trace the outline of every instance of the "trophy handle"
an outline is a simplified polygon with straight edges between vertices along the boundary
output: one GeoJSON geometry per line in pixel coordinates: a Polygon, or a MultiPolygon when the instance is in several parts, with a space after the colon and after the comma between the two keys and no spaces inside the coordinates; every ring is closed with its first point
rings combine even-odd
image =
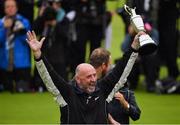
{"type": "MultiPolygon", "coordinates": [[[[146,35],[142,35],[139,37],[140,47],[138,51],[139,51],[140,55],[147,55],[152,53],[157,49],[157,45],[156,44],[148,34],[146,35]]],[[[144,24],[141,16],[136,14],[135,10],[136,8],[133,9],[126,5],[124,5],[124,8],[127,13],[131,16],[130,20],[133,27],[137,33],[140,31],[145,31],[144,24]]]]}
{"type": "Polygon", "coordinates": [[[136,15],[135,8],[136,10],[136,7],[133,9],[128,6],[125,4],[124,7],[125,10],[131,17],[136,15]]]}
{"type": "Polygon", "coordinates": [[[125,3],[124,7],[125,11],[131,16],[132,15],[131,10],[125,3]]]}

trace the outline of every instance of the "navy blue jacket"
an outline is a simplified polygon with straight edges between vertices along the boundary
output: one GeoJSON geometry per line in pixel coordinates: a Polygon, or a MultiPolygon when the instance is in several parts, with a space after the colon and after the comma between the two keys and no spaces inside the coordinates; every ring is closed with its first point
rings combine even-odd
{"type": "Polygon", "coordinates": [[[122,94],[123,94],[124,97],[127,102],[128,102],[130,107],[129,106],[129,111],[126,110],[117,99],[113,99],[110,103],[109,105],[108,103],[108,111],[114,119],[115,120],[121,124],[129,124],[129,118],[130,118],[135,121],[136,119],[137,121],[140,117],[141,111],[137,104],[135,99],[134,92],[130,90],[129,90],[127,86],[124,87],[118,91],[122,94]]]}

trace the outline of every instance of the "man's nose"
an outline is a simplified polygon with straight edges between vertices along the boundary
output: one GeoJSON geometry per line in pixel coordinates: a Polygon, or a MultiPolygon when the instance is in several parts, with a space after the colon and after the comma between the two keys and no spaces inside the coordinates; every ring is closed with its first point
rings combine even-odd
{"type": "Polygon", "coordinates": [[[91,79],[91,81],[95,82],[96,81],[96,77],[94,76],[92,76],[91,79]]]}

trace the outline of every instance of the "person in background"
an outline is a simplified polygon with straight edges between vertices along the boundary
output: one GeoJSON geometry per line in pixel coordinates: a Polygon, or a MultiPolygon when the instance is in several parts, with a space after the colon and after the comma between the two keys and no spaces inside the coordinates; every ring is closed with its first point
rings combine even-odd
{"type": "Polygon", "coordinates": [[[65,11],[62,7],[62,3],[60,2],[63,0],[53,0],[51,4],[53,4],[51,6],[55,9],[57,13],[56,20],[59,22],[61,22],[65,16],[66,12],[65,11]]]}
{"type": "Polygon", "coordinates": [[[108,72],[111,68],[111,53],[107,50],[103,48],[97,48],[93,50],[90,56],[89,61],[90,64],[93,65],[96,70],[97,74],[97,78],[99,79],[103,78],[106,74],[107,75],[108,72]]]}
{"type": "Polygon", "coordinates": [[[179,20],[179,10],[178,6],[180,2],[179,0],[160,0],[158,6],[158,26],[160,42],[159,45],[159,49],[158,53],[160,57],[162,64],[163,64],[167,67],[168,73],[167,79],[174,79],[175,82],[180,73],[178,67],[177,63],[178,51],[178,37],[179,37],[178,33],[178,29],[177,25],[179,20]]]}
{"type": "Polygon", "coordinates": [[[86,62],[85,56],[86,54],[86,46],[89,41],[90,45],[90,53],[95,49],[101,46],[102,40],[103,40],[105,35],[105,31],[110,21],[111,15],[106,9],[106,0],[75,0],[77,1],[74,9],[76,13],[75,24],[77,35],[77,39],[73,44],[73,50],[72,57],[74,57],[72,69],[74,71],[76,66],[80,63],[86,62]]]}
{"type": "MultiPolygon", "coordinates": [[[[119,124],[129,124],[129,117],[130,117],[134,120],[138,120],[140,117],[141,111],[137,104],[135,99],[134,92],[130,90],[129,90],[127,82],[124,87],[119,89],[119,90],[115,95],[113,99],[108,105],[108,110],[109,114],[108,117],[109,123],[116,125],[119,124]]],[[[103,48],[98,48],[94,50],[93,51],[90,56],[90,58],[89,60],[91,65],[95,68],[97,73],[97,77],[99,80],[108,74],[112,70],[111,63],[111,55],[109,51],[103,48]]]]}
{"type": "MultiPolygon", "coordinates": [[[[42,50],[44,54],[48,59],[51,63],[54,68],[55,68],[56,72],[62,76],[65,80],[68,80],[67,65],[67,54],[69,49],[68,47],[69,35],[68,30],[69,32],[69,25],[70,19],[68,15],[65,15],[64,11],[57,11],[60,9],[62,10],[64,10],[60,8],[60,3],[58,2],[59,3],[52,1],[48,4],[50,5],[46,7],[42,15],[38,17],[37,18],[34,22],[33,26],[33,30],[36,32],[38,36],[42,37],[42,36],[46,37],[45,43],[43,44],[42,49],[42,50]],[[62,15],[60,19],[58,15],[62,15]],[[55,7],[59,6],[59,9],[55,7]],[[62,12],[61,14],[59,13],[62,12]]],[[[35,70],[34,80],[35,82],[33,83],[36,83],[35,88],[37,88],[41,93],[45,87],[42,82],[41,78],[40,78],[36,69],[35,70]]]]}
{"type": "MultiPolygon", "coordinates": [[[[33,19],[34,15],[34,0],[16,0],[16,1],[18,5],[18,13],[20,14],[29,20],[31,24],[32,24],[34,17],[33,19]]],[[[3,6],[5,0],[0,0],[0,17],[1,19],[4,15],[3,6]]]]}
{"type": "Polygon", "coordinates": [[[5,0],[4,3],[4,9],[5,15],[0,21],[0,72],[1,80],[0,82],[4,84],[4,87],[12,92],[16,91],[19,92],[25,92],[29,91],[30,77],[31,79],[30,71],[31,67],[30,50],[28,45],[26,41],[26,32],[30,29],[30,25],[29,20],[17,13],[18,9],[16,0],[5,0]]]}

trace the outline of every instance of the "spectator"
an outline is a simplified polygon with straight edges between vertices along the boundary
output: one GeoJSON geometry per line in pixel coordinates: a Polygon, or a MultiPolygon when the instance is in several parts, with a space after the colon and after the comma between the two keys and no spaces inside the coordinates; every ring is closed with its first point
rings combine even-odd
{"type": "Polygon", "coordinates": [[[86,48],[87,43],[89,42],[90,44],[90,53],[96,48],[100,47],[101,45],[101,43],[104,38],[105,30],[108,25],[108,24],[110,21],[110,15],[106,10],[106,0],[77,0],[77,3],[75,8],[76,14],[75,22],[76,24],[77,39],[74,43],[72,48],[74,49],[74,52],[72,57],[75,57],[73,63],[74,65],[72,70],[74,71],[75,67],[80,63],[81,63],[85,62],[86,48]]]}
{"type": "MultiPolygon", "coordinates": [[[[61,21],[57,21],[57,14],[55,9],[50,6],[48,7],[46,7],[43,13],[43,15],[38,17],[34,22],[33,28],[37,33],[40,37],[45,36],[46,38],[44,45],[43,43],[42,51],[47,58],[55,69],[57,73],[61,75],[66,81],[67,79],[66,62],[66,58],[68,35],[67,33],[68,29],[68,23],[69,23],[68,19],[64,16],[61,21]]],[[[43,91],[45,88],[40,77],[39,76],[37,70],[35,70],[34,83],[36,83],[37,84],[35,88],[38,88],[39,91],[43,91]]]]}
{"type": "MultiPolygon", "coordinates": [[[[18,13],[20,14],[29,20],[32,25],[34,14],[34,0],[16,0],[18,8],[18,13]]],[[[1,19],[4,15],[3,9],[3,5],[5,0],[0,0],[0,17],[1,19]]]]}
{"type": "Polygon", "coordinates": [[[31,63],[30,56],[30,50],[26,42],[26,33],[30,28],[30,24],[28,20],[16,12],[18,11],[17,4],[15,0],[6,0],[4,4],[4,9],[5,15],[0,21],[0,58],[1,62],[0,63],[1,83],[3,83],[5,87],[6,88],[7,88],[12,92],[14,91],[14,87],[17,91],[18,92],[22,92],[27,91],[29,90],[30,76],[31,63]],[[14,84],[14,80],[15,82],[15,87],[14,84]]]}
{"type": "Polygon", "coordinates": [[[163,63],[167,66],[168,72],[168,77],[174,79],[175,81],[179,74],[179,72],[177,64],[177,59],[178,51],[177,53],[178,41],[178,36],[177,32],[178,30],[176,26],[177,26],[178,19],[179,13],[178,14],[179,10],[177,5],[179,2],[179,0],[161,0],[159,1],[158,18],[158,27],[160,39],[159,47],[159,51],[158,52],[163,63]]]}
{"type": "Polygon", "coordinates": [[[52,7],[56,10],[57,14],[56,19],[58,22],[62,21],[65,16],[65,14],[66,14],[64,9],[62,7],[61,0],[56,0],[52,1],[52,7]]]}

